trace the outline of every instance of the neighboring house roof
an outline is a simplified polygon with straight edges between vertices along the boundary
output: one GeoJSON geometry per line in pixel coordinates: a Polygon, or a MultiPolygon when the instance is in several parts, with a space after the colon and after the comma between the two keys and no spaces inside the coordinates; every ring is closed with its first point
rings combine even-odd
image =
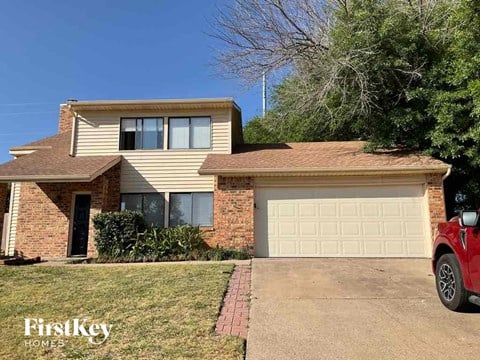
{"type": "Polygon", "coordinates": [[[293,174],[315,174],[388,173],[418,173],[437,172],[444,173],[450,168],[448,164],[428,156],[418,154],[392,150],[388,151],[379,151],[372,153],[362,151],[366,143],[361,141],[348,141],[346,142],[325,142],[295,143],[260,145],[243,145],[236,147],[232,154],[209,154],[199,170],[199,174],[210,175],[272,175],[284,173],[293,174]]]}
{"type": "Polygon", "coordinates": [[[37,150],[29,154],[23,155],[7,163],[0,165],[0,181],[24,181],[47,182],[87,182],[91,181],[109,169],[121,160],[121,156],[91,156],[73,157],[69,156],[71,133],[68,132],[53,136],[22,146],[12,148],[12,150],[37,150]]]}

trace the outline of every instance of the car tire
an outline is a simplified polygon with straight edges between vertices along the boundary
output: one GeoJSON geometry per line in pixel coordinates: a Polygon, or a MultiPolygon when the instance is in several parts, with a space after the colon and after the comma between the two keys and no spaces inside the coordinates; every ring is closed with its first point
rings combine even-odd
{"type": "Polygon", "coordinates": [[[436,286],[438,295],[444,306],[453,311],[461,311],[467,307],[468,303],[469,292],[465,289],[460,267],[455,255],[453,254],[446,254],[441,256],[436,265],[436,286]]]}

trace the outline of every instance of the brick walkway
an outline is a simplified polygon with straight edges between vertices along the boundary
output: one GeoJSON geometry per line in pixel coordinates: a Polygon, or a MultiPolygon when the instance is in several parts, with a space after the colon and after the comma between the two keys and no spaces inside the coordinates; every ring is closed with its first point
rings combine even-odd
{"type": "Polygon", "coordinates": [[[245,339],[247,338],[247,334],[249,310],[249,299],[251,275],[251,269],[250,265],[237,265],[235,268],[230,281],[228,290],[225,296],[223,305],[216,326],[216,332],[221,335],[235,335],[245,339]]]}

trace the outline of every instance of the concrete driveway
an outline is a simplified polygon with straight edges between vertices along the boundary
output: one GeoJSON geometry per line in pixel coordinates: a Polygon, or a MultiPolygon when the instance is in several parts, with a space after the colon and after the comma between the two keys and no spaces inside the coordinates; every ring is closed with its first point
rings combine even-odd
{"type": "Polygon", "coordinates": [[[252,298],[247,345],[247,360],[272,359],[434,359],[477,359],[480,353],[480,308],[471,313],[455,313],[445,309],[436,296],[434,278],[431,274],[429,259],[254,259],[252,271],[252,298]]]}

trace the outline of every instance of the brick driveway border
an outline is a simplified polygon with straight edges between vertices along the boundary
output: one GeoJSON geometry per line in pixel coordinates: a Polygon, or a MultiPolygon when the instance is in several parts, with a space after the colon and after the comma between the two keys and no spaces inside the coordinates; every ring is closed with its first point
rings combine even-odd
{"type": "Polygon", "coordinates": [[[246,339],[247,337],[249,313],[249,302],[251,275],[251,265],[237,265],[232,274],[227,292],[224,298],[221,312],[216,325],[215,333],[222,335],[234,335],[246,339]]]}

